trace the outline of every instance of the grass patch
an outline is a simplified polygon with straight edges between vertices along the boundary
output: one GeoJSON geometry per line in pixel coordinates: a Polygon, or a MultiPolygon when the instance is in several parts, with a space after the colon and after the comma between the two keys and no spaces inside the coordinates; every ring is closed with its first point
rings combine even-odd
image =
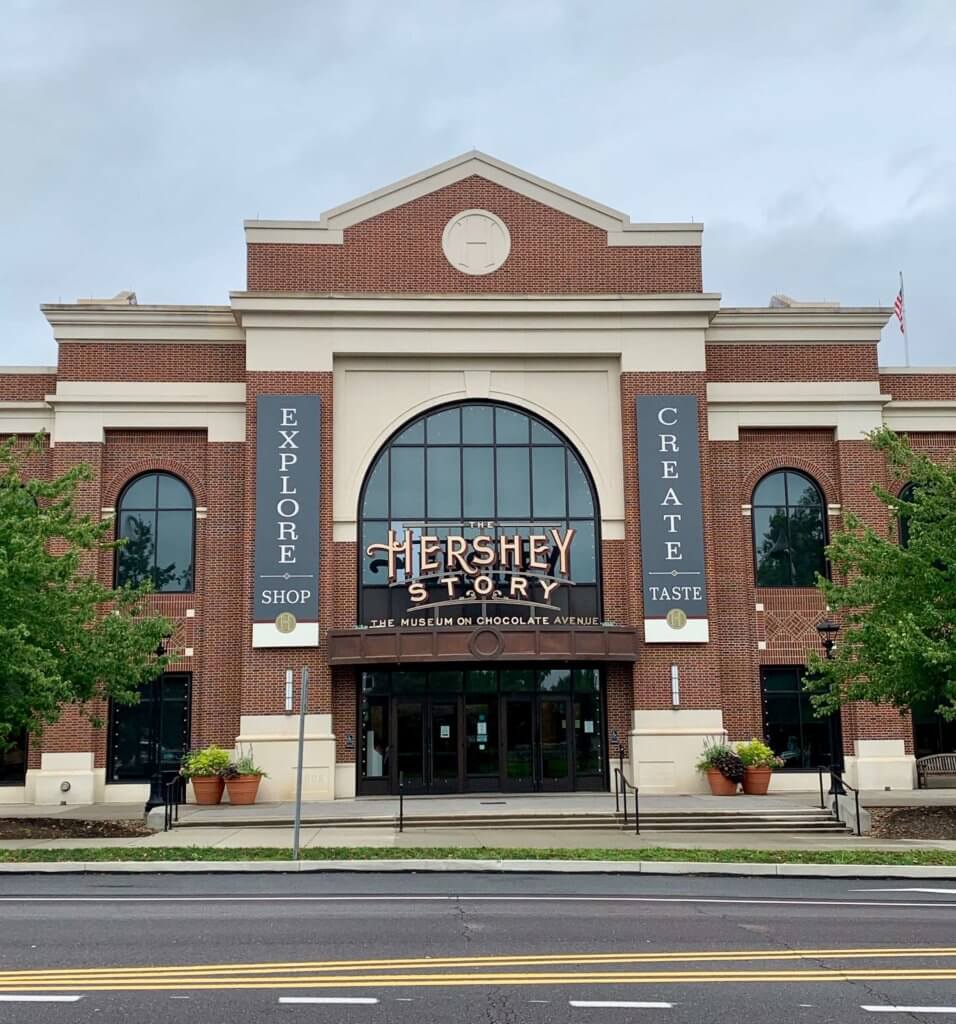
{"type": "MultiPolygon", "coordinates": [[[[768,863],[874,865],[900,866],[923,865],[956,866],[956,850],[923,850],[887,851],[854,849],[838,850],[687,849],[656,847],[628,849],[555,849],[424,847],[406,848],[357,847],[318,847],[302,850],[302,859],[308,861],[422,859],[598,861],[626,862],[683,861],[698,863],[768,863]]],[[[279,861],[292,859],[290,848],[272,847],[244,848],[215,848],[193,846],[158,848],[105,847],[72,849],[0,849],[0,863],[102,862],[107,861],[140,862],[199,861],[225,862],[234,861],[279,861]]]]}

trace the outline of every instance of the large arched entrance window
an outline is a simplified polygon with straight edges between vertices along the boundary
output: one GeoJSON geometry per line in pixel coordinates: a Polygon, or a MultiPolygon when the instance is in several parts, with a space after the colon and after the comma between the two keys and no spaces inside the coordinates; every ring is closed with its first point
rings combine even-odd
{"type": "Polygon", "coordinates": [[[435,620],[460,611],[516,617],[522,615],[596,617],[601,616],[599,515],[594,487],[583,461],[566,439],[538,417],[511,407],[487,402],[467,402],[437,409],[412,420],[386,443],[371,466],[361,494],[359,514],[360,588],[360,621],[365,624],[412,615],[435,620]],[[468,597],[467,574],[459,572],[461,585],[449,592],[446,578],[458,568],[447,563],[447,537],[462,536],[469,545],[477,538],[510,539],[521,536],[520,569],[529,582],[526,593],[514,591],[515,559],[505,572],[494,566],[495,592],[468,597]],[[410,532],[416,540],[410,567],[401,553],[396,559],[397,573],[390,581],[388,557],[381,546],[369,553],[369,546],[386,544],[390,529],[399,540],[410,532]],[[423,535],[439,538],[439,568],[422,571],[418,540],[423,535]],[[407,590],[411,579],[419,579],[428,592],[427,599],[415,602],[407,590]],[[547,551],[533,558],[530,546],[532,535],[547,537],[547,551]],[[563,574],[558,539],[567,543],[568,572],[563,574]],[[559,586],[549,589],[540,582],[559,578],[559,586]]]}
{"type": "MultiPolygon", "coordinates": [[[[593,483],[579,455],[564,437],[536,416],[500,403],[468,402],[437,408],[404,425],[383,447],[369,469],[359,502],[359,619],[365,626],[389,630],[474,629],[484,626],[587,626],[601,623],[599,510],[593,483]]],[[[464,655],[462,663],[420,661],[362,670],[359,681],[357,786],[360,793],[473,791],[603,789],[607,787],[604,677],[600,668],[591,665],[469,661],[464,655]]]]}

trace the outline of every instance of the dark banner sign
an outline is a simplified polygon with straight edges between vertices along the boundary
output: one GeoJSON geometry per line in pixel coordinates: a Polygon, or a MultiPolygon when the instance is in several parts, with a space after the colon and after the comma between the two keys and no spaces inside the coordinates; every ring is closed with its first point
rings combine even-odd
{"type": "Polygon", "coordinates": [[[641,396],[637,398],[638,462],[645,627],[645,642],[706,642],[709,638],[703,531],[697,397],[690,395],[670,396],[641,396]]]}
{"type": "Polygon", "coordinates": [[[262,395],[257,397],[255,570],[253,600],[253,647],[318,646],[319,518],[320,473],[320,398],[315,395],[262,395]]]}

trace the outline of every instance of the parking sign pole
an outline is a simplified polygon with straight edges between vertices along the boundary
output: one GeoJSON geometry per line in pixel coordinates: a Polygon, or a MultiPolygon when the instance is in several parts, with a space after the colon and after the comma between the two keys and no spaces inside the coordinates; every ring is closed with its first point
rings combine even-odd
{"type": "Polygon", "coordinates": [[[294,815],[293,860],[298,861],[300,854],[300,839],[303,769],[305,724],[308,702],[309,680],[309,669],[304,667],[301,670],[299,730],[298,737],[298,749],[296,775],[296,793],[294,815]]]}

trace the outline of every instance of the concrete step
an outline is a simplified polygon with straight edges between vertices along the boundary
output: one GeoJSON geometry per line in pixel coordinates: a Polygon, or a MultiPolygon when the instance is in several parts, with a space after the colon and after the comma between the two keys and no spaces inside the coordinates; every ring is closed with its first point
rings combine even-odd
{"type": "MultiPolygon", "coordinates": [[[[808,809],[772,809],[763,811],[749,810],[737,811],[642,812],[641,830],[652,831],[713,832],[760,831],[796,832],[845,832],[847,828],[827,811],[808,809]]],[[[632,828],[634,810],[630,808],[629,821],[626,826],[622,814],[607,813],[473,814],[460,815],[444,814],[405,814],[404,828],[504,830],[575,830],[632,828]]],[[[225,827],[236,828],[287,828],[292,824],[288,817],[261,818],[225,814],[214,817],[187,817],[178,824],[177,828],[225,827]]],[[[307,827],[359,829],[366,828],[390,829],[397,826],[398,815],[374,815],[376,816],[304,817],[301,824],[307,827]]]]}

